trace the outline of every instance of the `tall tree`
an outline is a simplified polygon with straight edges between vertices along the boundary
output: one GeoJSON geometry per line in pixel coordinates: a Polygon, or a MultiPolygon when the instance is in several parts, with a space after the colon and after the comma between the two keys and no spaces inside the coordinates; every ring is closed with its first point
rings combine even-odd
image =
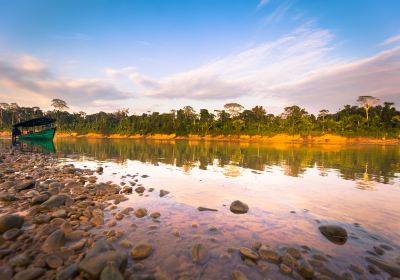
{"type": "Polygon", "coordinates": [[[325,109],[323,109],[319,111],[318,117],[321,118],[322,118],[323,130],[324,133],[325,131],[325,117],[329,114],[329,110],[325,109]]]}
{"type": "Polygon", "coordinates": [[[3,127],[3,112],[9,110],[9,106],[10,107],[8,103],[0,103],[0,108],[1,120],[1,124],[0,126],[3,127]]]}
{"type": "Polygon", "coordinates": [[[371,107],[373,107],[378,104],[380,100],[379,99],[372,96],[359,96],[357,100],[357,101],[364,109],[366,113],[366,119],[368,124],[369,118],[369,111],[371,107]]]}
{"type": "Polygon", "coordinates": [[[242,111],[244,107],[241,105],[237,103],[228,103],[224,105],[225,110],[233,117],[237,117],[241,111],[242,111]]]}
{"type": "Polygon", "coordinates": [[[60,111],[67,109],[69,109],[69,107],[68,107],[66,102],[63,100],[55,98],[55,99],[52,100],[51,106],[60,111]]]}

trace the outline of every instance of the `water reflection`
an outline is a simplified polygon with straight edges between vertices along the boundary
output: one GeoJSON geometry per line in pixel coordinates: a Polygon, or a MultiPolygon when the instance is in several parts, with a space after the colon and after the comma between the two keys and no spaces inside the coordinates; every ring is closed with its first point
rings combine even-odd
{"type": "Polygon", "coordinates": [[[185,172],[189,173],[194,168],[205,170],[213,166],[223,167],[225,176],[240,176],[242,168],[264,171],[274,166],[278,166],[283,169],[285,175],[295,177],[302,176],[306,171],[308,167],[317,167],[321,176],[326,176],[330,169],[336,169],[342,178],[350,180],[356,180],[360,189],[370,190],[374,188],[373,181],[386,184],[393,183],[393,179],[398,177],[400,169],[400,148],[396,146],[358,145],[345,145],[341,146],[327,145],[277,145],[254,143],[202,142],[178,141],[155,141],[107,139],[72,139],[62,138],[57,140],[56,144],[58,151],[61,155],[69,155],[73,154],[91,157],[97,160],[110,160],[120,163],[124,163],[128,160],[134,160],[155,165],[161,163],[179,167],[185,172]]]}

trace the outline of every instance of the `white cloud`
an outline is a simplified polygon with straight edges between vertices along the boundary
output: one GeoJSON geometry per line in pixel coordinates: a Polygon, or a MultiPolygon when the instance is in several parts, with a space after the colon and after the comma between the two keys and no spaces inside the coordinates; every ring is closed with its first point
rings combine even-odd
{"type": "Polygon", "coordinates": [[[393,36],[388,38],[379,45],[384,46],[392,44],[400,41],[400,34],[393,36]]]}
{"type": "Polygon", "coordinates": [[[27,56],[23,56],[14,63],[0,61],[0,87],[7,89],[7,92],[12,92],[15,99],[21,99],[21,96],[25,96],[25,100],[36,100],[37,96],[46,97],[50,99],[56,97],[61,97],[71,104],[87,105],[96,100],[110,100],[127,98],[133,96],[125,92],[119,90],[113,85],[101,79],[65,79],[60,77],[56,77],[44,63],[33,57],[27,56]]]}
{"type": "Polygon", "coordinates": [[[270,14],[264,19],[263,23],[266,24],[271,24],[275,22],[279,22],[285,15],[291,7],[293,3],[291,2],[285,2],[280,5],[270,14]]]}

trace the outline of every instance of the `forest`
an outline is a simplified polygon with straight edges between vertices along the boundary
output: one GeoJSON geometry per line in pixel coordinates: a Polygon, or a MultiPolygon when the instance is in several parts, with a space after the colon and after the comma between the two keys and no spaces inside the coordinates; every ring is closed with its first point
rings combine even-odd
{"type": "Polygon", "coordinates": [[[154,112],[148,112],[140,115],[130,114],[128,109],[121,109],[112,113],[100,112],[89,115],[84,112],[68,112],[69,108],[66,102],[60,99],[52,99],[54,110],[44,111],[37,107],[22,107],[15,103],[0,103],[0,130],[5,131],[10,130],[13,124],[33,118],[45,116],[57,119],[58,132],[75,132],[79,134],[93,133],[130,135],[135,134],[147,135],[156,134],[175,134],[179,136],[197,135],[201,136],[210,135],[255,135],[270,136],[282,133],[293,135],[298,134],[304,136],[330,133],[350,137],[355,136],[400,138],[400,113],[392,102],[383,102],[372,96],[358,96],[357,105],[345,105],[336,112],[330,112],[325,109],[321,109],[318,114],[310,114],[303,108],[296,105],[285,107],[282,114],[269,114],[263,106],[258,106],[248,109],[236,103],[228,103],[220,110],[210,111],[206,109],[201,109],[197,112],[190,106],[164,113],[154,112]]]}

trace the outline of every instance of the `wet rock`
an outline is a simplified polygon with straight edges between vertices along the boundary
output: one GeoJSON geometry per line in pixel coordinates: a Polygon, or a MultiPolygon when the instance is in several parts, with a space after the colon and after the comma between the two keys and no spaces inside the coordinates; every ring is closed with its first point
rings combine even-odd
{"type": "Polygon", "coordinates": [[[56,279],[59,280],[68,280],[73,278],[74,277],[78,274],[78,264],[72,264],[67,267],[61,270],[57,273],[56,279]]]}
{"type": "Polygon", "coordinates": [[[173,235],[177,237],[180,237],[180,233],[178,229],[173,229],[172,232],[173,235]]]}
{"type": "Polygon", "coordinates": [[[16,186],[16,188],[19,192],[20,191],[34,187],[36,182],[33,180],[28,180],[21,183],[16,186]]]}
{"type": "Polygon", "coordinates": [[[140,243],[132,249],[131,254],[132,258],[135,260],[139,260],[147,258],[151,253],[153,250],[153,246],[147,243],[140,243]]]}
{"type": "Polygon", "coordinates": [[[61,195],[55,195],[51,196],[48,200],[41,204],[41,207],[45,209],[51,209],[56,208],[61,206],[66,205],[67,200],[73,200],[69,196],[64,194],[59,194],[61,195]]]}
{"type": "Polygon", "coordinates": [[[280,255],[272,248],[266,245],[262,245],[259,250],[259,254],[262,259],[272,262],[277,263],[281,262],[280,261],[280,255]]]}
{"type": "Polygon", "coordinates": [[[114,263],[111,262],[110,261],[102,271],[100,276],[100,280],[110,280],[108,279],[117,280],[124,280],[124,278],[114,263]]]}
{"type": "Polygon", "coordinates": [[[100,239],[93,244],[93,246],[88,252],[85,258],[90,258],[100,254],[104,252],[111,251],[115,250],[114,249],[112,245],[104,239],[100,239]]]}
{"type": "Polygon", "coordinates": [[[280,271],[285,274],[291,274],[292,272],[292,268],[287,265],[283,263],[279,265],[280,271]]]}
{"type": "Polygon", "coordinates": [[[249,209],[248,205],[238,200],[232,202],[230,206],[230,211],[236,214],[243,214],[247,213],[249,209]]]}
{"type": "Polygon", "coordinates": [[[191,253],[193,262],[198,263],[202,263],[206,260],[208,256],[208,252],[206,248],[203,244],[199,243],[192,246],[191,253]]]}
{"type": "Polygon", "coordinates": [[[61,246],[63,246],[65,241],[65,236],[63,231],[61,230],[57,230],[55,231],[49,235],[45,241],[42,246],[42,250],[47,253],[53,253],[59,251],[61,246]]]}
{"type": "Polygon", "coordinates": [[[239,251],[241,255],[242,256],[246,258],[248,258],[252,260],[257,260],[259,259],[259,255],[251,249],[250,248],[242,247],[239,250],[239,251]]]}
{"type": "Polygon", "coordinates": [[[360,266],[356,264],[350,264],[349,269],[361,275],[364,274],[364,269],[360,266]]]}
{"type": "Polygon", "coordinates": [[[93,224],[95,226],[100,226],[104,225],[104,217],[103,217],[99,215],[94,217],[91,220],[91,224],[93,224]]]}
{"type": "Polygon", "coordinates": [[[24,218],[22,216],[15,214],[7,214],[0,217],[0,234],[2,234],[7,231],[13,228],[17,228],[19,229],[23,226],[24,222],[24,218]]]}
{"type": "Polygon", "coordinates": [[[377,258],[367,256],[366,259],[369,262],[375,265],[382,270],[394,277],[400,277],[400,266],[395,264],[393,264],[377,258]]]}
{"type": "Polygon", "coordinates": [[[154,212],[150,214],[150,217],[154,219],[156,219],[160,217],[162,215],[158,212],[154,212]]]}
{"type": "Polygon", "coordinates": [[[67,216],[67,211],[65,209],[62,209],[58,210],[52,213],[51,216],[51,217],[56,218],[66,218],[67,216]]]}
{"type": "Polygon", "coordinates": [[[135,209],[134,213],[136,217],[141,218],[142,218],[147,215],[148,212],[146,208],[140,208],[136,210],[135,209]]]}
{"type": "Polygon", "coordinates": [[[104,171],[103,167],[99,166],[96,170],[97,173],[102,173],[104,171]]]}
{"type": "Polygon", "coordinates": [[[302,276],[306,279],[311,279],[314,275],[314,270],[312,266],[307,262],[309,261],[304,260],[300,262],[298,269],[300,275],[302,276]]]}
{"type": "Polygon", "coordinates": [[[118,251],[106,251],[96,255],[95,256],[87,257],[79,264],[79,270],[84,273],[88,275],[92,278],[97,279],[108,262],[113,262],[120,271],[124,271],[126,267],[127,261],[127,256],[125,253],[118,251]]]}
{"type": "Polygon", "coordinates": [[[29,268],[21,271],[16,274],[13,279],[16,280],[33,280],[38,278],[44,274],[46,269],[34,267],[33,268],[29,268]]]}
{"type": "Polygon", "coordinates": [[[135,191],[140,194],[144,192],[145,190],[145,188],[141,186],[140,186],[136,188],[135,187],[135,191]]]}
{"type": "Polygon", "coordinates": [[[373,248],[375,253],[378,255],[383,255],[385,252],[382,248],[375,246],[373,248]]]}
{"type": "Polygon", "coordinates": [[[163,197],[169,194],[171,192],[164,190],[160,190],[159,196],[162,197],[163,197]]]}
{"type": "Polygon", "coordinates": [[[231,276],[232,280],[246,280],[248,279],[242,272],[238,270],[234,270],[231,274],[231,276]]]}
{"type": "Polygon", "coordinates": [[[202,207],[201,206],[197,208],[199,212],[200,211],[219,211],[216,209],[204,207],[202,207]]]}
{"type": "Polygon", "coordinates": [[[31,199],[31,203],[34,204],[41,204],[48,200],[49,199],[49,195],[47,194],[40,194],[42,195],[35,196],[31,199]]]}
{"type": "Polygon", "coordinates": [[[40,214],[33,218],[33,222],[37,224],[44,224],[49,222],[51,218],[49,215],[45,214],[40,214]]]}
{"type": "Polygon", "coordinates": [[[289,254],[296,259],[300,259],[301,258],[301,254],[299,250],[295,248],[291,247],[290,246],[287,250],[288,255],[289,254]]]}
{"type": "Polygon", "coordinates": [[[293,269],[294,268],[297,266],[297,261],[289,254],[287,253],[281,257],[281,262],[286,265],[293,269]]]}
{"type": "Polygon", "coordinates": [[[46,257],[46,264],[47,264],[49,268],[56,269],[61,266],[62,266],[63,262],[63,259],[60,257],[56,255],[50,255],[46,257]]]}
{"type": "Polygon", "coordinates": [[[330,241],[338,245],[342,245],[346,243],[348,236],[347,231],[342,227],[335,225],[323,225],[319,227],[320,232],[330,241]]]}
{"type": "Polygon", "coordinates": [[[3,232],[3,236],[4,240],[10,241],[8,240],[13,240],[21,234],[23,232],[19,229],[15,228],[9,230],[4,233],[3,232]]]}
{"type": "Polygon", "coordinates": [[[132,246],[132,245],[131,241],[130,241],[126,239],[122,240],[119,244],[123,247],[127,248],[131,248],[132,246]]]}

